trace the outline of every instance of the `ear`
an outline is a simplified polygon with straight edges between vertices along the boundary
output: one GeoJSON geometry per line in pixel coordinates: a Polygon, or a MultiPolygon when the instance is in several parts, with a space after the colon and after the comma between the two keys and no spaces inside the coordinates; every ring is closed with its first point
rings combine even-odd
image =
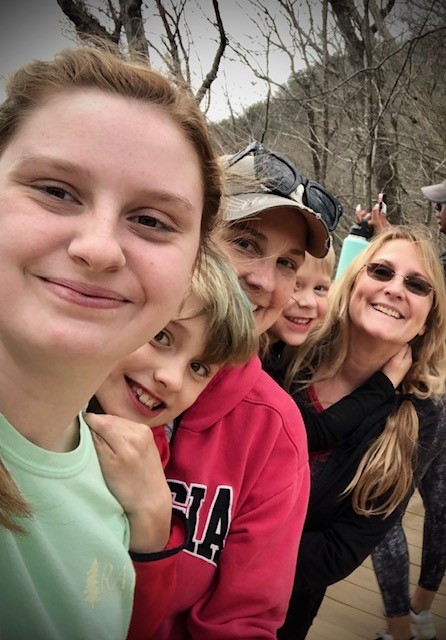
{"type": "Polygon", "coordinates": [[[419,331],[417,335],[420,336],[424,335],[427,329],[427,325],[425,324],[419,331]]]}

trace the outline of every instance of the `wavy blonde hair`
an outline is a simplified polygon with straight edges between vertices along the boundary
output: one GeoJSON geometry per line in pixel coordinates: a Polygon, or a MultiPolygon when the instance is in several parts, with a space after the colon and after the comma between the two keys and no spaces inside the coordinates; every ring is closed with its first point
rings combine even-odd
{"type": "Polygon", "coordinates": [[[332,278],[336,260],[336,256],[333,245],[330,243],[330,247],[326,255],[322,258],[315,258],[320,261],[320,265],[323,272],[324,273],[332,278]]]}
{"type": "MultiPolygon", "coordinates": [[[[201,173],[203,193],[203,207],[201,225],[201,244],[198,257],[218,219],[222,190],[222,171],[214,151],[206,121],[191,93],[177,87],[160,73],[150,67],[144,58],[135,54],[127,57],[111,44],[92,39],[92,46],[82,46],[61,51],[50,60],[34,60],[24,65],[8,76],[5,86],[6,98],[0,106],[0,155],[4,151],[22,124],[33,111],[43,106],[53,96],[63,91],[92,88],[114,95],[155,105],[166,113],[176,125],[194,149],[197,157],[197,165],[201,173]]],[[[23,532],[15,518],[30,515],[30,510],[1,461],[0,462],[0,525],[16,532],[23,532]]]]}
{"type": "MultiPolygon", "coordinates": [[[[193,275],[191,284],[185,298],[192,294],[198,298],[199,303],[195,317],[206,317],[206,339],[202,357],[206,362],[219,365],[244,363],[259,350],[259,340],[250,303],[239,282],[237,273],[226,256],[215,247],[208,245],[202,252],[199,263],[193,275]]],[[[180,308],[178,319],[186,319],[181,314],[180,308]]]]}
{"type": "Polygon", "coordinates": [[[352,495],[352,500],[355,511],[363,515],[379,514],[387,516],[399,505],[406,495],[413,481],[413,459],[418,439],[419,419],[414,405],[407,396],[422,399],[438,396],[444,391],[446,374],[446,294],[443,270],[430,234],[426,230],[395,226],[377,236],[353,262],[340,279],[333,284],[329,293],[329,309],[325,320],[315,332],[287,363],[287,372],[285,386],[288,390],[296,390],[333,377],[339,372],[347,356],[351,323],[349,315],[349,305],[351,294],[361,270],[384,245],[395,240],[404,240],[415,244],[422,258],[428,279],[433,288],[433,302],[426,321],[426,330],[423,335],[415,337],[411,342],[413,363],[402,383],[402,401],[388,418],[383,432],[370,446],[364,455],[351,482],[343,493],[352,495]],[[379,497],[381,501],[381,506],[372,506],[379,497]]]}

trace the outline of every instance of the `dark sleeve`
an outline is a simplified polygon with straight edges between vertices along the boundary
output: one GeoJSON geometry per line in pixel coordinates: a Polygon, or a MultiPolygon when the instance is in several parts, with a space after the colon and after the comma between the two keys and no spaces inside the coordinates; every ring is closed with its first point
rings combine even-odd
{"type": "Polygon", "coordinates": [[[389,379],[382,371],[378,371],[363,385],[328,408],[321,412],[317,412],[303,402],[299,401],[299,396],[293,396],[302,414],[307,433],[309,451],[325,450],[351,435],[360,423],[381,405],[395,396],[395,389],[389,379]]]}
{"type": "Polygon", "coordinates": [[[381,516],[362,516],[354,512],[350,497],[346,498],[346,508],[324,530],[310,531],[304,531],[300,544],[295,584],[297,589],[326,587],[343,579],[355,570],[365,559],[393,526],[402,516],[410,496],[407,496],[401,505],[385,519],[381,516]]]}
{"type": "MultiPolygon", "coordinates": [[[[334,583],[346,577],[360,565],[393,526],[403,515],[413,491],[412,487],[398,507],[386,518],[377,515],[368,517],[357,514],[352,507],[351,496],[344,497],[336,512],[325,527],[315,526],[313,530],[309,526],[303,534],[299,551],[296,579],[297,588],[323,587],[334,583]]],[[[432,436],[438,423],[439,413],[437,408],[430,399],[419,401],[413,399],[420,421],[419,441],[418,447],[426,448],[426,442],[432,442],[432,436]]],[[[370,438],[364,437],[366,426],[355,435],[366,446],[370,438]]],[[[342,481],[342,486],[338,486],[331,491],[332,495],[338,496],[346,482],[342,481]]],[[[339,457],[348,455],[348,448],[344,453],[340,451],[333,454],[339,453],[339,457]]],[[[380,407],[381,414],[387,413],[386,407],[380,407]]],[[[374,423],[374,416],[369,416],[369,422],[374,423]]],[[[327,508],[332,500],[328,498],[327,508]]],[[[373,437],[377,437],[378,432],[374,432],[373,437]]],[[[331,475],[331,481],[335,480],[331,475]]],[[[384,419],[383,414],[380,419],[384,419]]]]}
{"type": "Polygon", "coordinates": [[[184,549],[190,538],[190,530],[188,522],[183,513],[174,509],[172,520],[171,535],[165,550],[157,553],[145,554],[130,553],[134,565],[136,577],[132,615],[127,640],[149,640],[160,625],[172,605],[176,584],[176,569],[178,554],[184,549]]]}

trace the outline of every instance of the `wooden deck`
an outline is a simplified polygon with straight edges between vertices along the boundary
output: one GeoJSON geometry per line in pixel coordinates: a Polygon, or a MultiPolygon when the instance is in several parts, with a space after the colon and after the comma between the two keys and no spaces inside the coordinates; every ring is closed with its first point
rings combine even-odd
{"type": "MultiPolygon", "coordinates": [[[[361,566],[346,579],[330,587],[317,617],[308,635],[306,640],[374,640],[386,631],[382,601],[370,558],[367,558],[361,566]]],[[[410,552],[410,580],[412,592],[417,582],[421,557],[423,518],[423,508],[420,496],[416,492],[411,501],[403,521],[410,552]]],[[[446,640],[446,578],[444,578],[440,589],[434,601],[433,611],[438,640],[446,640]]]]}

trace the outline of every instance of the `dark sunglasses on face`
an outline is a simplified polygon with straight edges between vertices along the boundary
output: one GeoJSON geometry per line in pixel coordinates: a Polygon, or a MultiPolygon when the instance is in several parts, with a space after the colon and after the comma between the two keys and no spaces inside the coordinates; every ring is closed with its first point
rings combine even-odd
{"type": "Polygon", "coordinates": [[[316,182],[310,180],[301,174],[293,164],[284,157],[275,153],[258,141],[254,141],[244,149],[232,156],[229,160],[229,166],[232,166],[251,153],[254,155],[254,164],[255,176],[269,193],[292,199],[292,195],[299,186],[303,185],[302,203],[314,211],[320,214],[330,231],[335,229],[343,212],[342,206],[334,196],[316,182]]]}
{"type": "Polygon", "coordinates": [[[429,295],[433,288],[427,281],[420,277],[416,276],[404,276],[395,272],[395,270],[387,265],[380,263],[370,263],[366,265],[366,271],[368,276],[373,279],[382,282],[390,282],[397,276],[403,277],[404,286],[409,292],[421,297],[425,297],[429,295]]]}

